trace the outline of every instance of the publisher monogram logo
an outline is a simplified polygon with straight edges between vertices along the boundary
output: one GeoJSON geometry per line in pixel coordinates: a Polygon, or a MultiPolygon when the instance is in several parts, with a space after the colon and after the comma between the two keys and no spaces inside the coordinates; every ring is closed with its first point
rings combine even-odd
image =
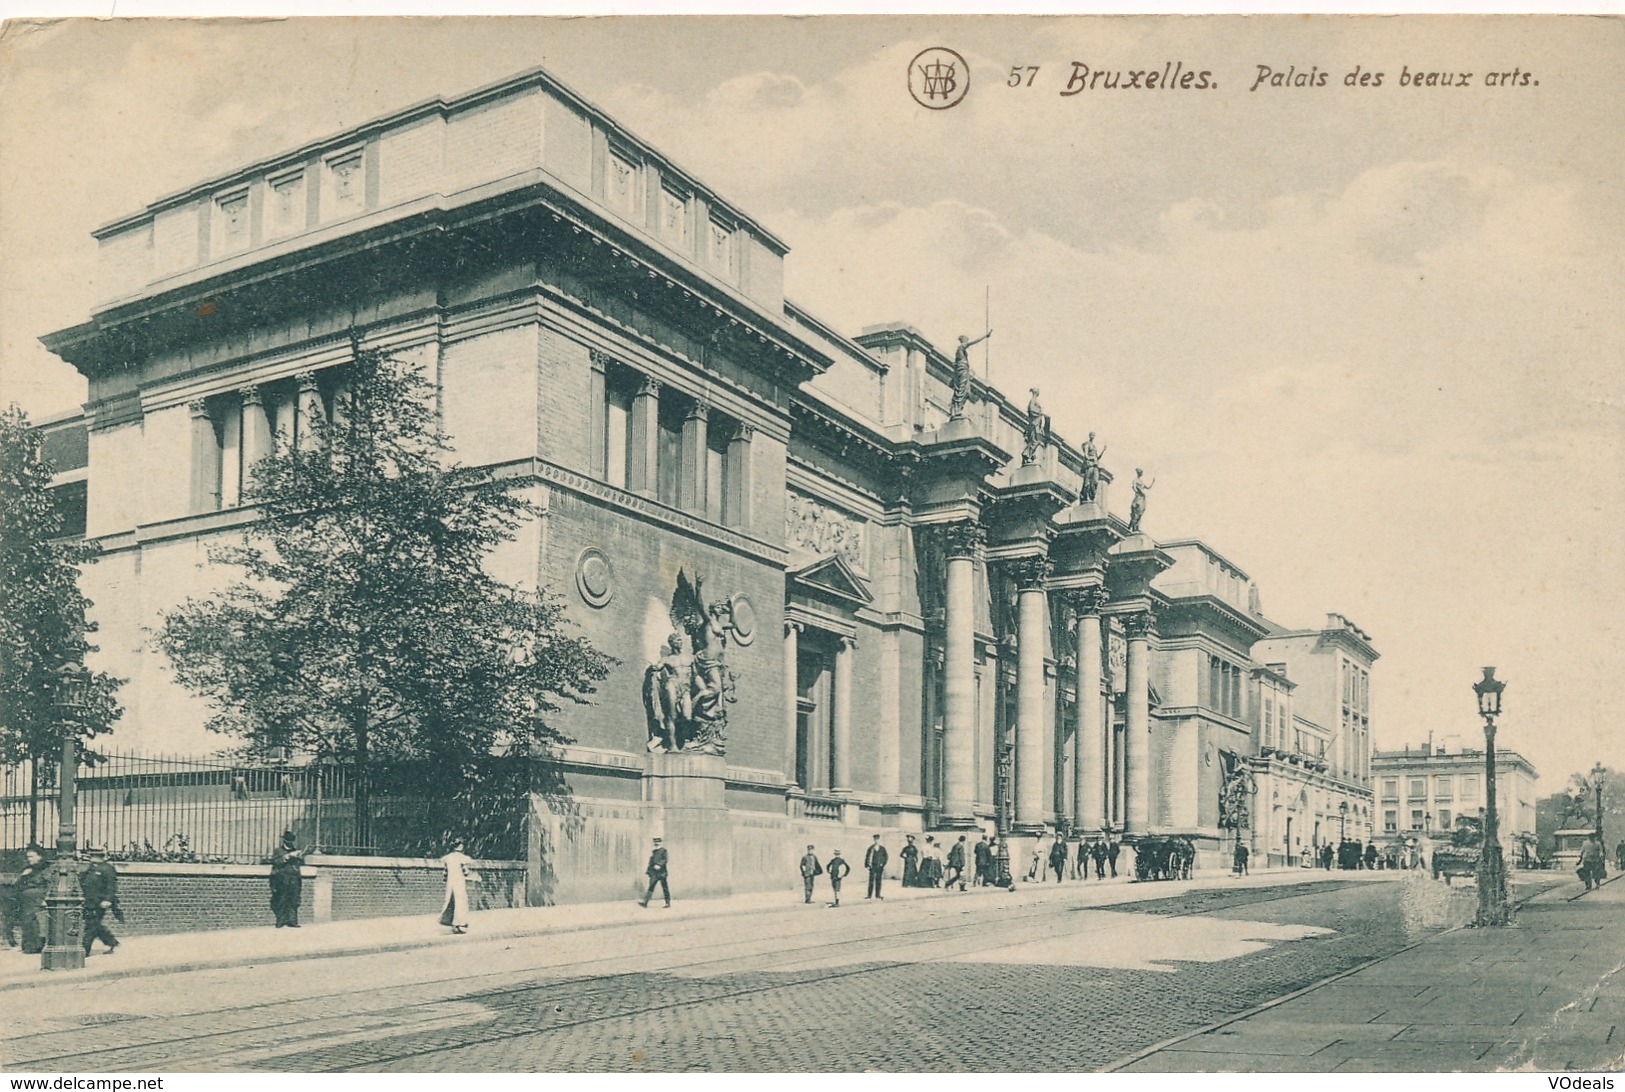
{"type": "Polygon", "coordinates": [[[969,66],[963,57],[953,50],[943,47],[932,47],[922,51],[910,62],[907,75],[910,94],[918,104],[929,109],[942,110],[958,105],[968,92],[970,80],[969,66]]]}

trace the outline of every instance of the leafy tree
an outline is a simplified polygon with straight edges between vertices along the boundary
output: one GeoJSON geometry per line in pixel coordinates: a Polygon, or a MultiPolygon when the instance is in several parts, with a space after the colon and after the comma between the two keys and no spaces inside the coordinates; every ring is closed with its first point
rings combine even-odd
{"type": "MultiPolygon", "coordinates": [[[[55,771],[61,754],[63,725],[54,700],[58,673],[65,665],[82,663],[87,653],[97,650],[88,637],[97,627],[87,616],[92,603],[79,589],[80,567],[94,558],[98,550],[91,541],[63,538],[63,518],[49,488],[54,471],[42,452],[42,437],[14,403],[0,415],[0,594],[0,762],[34,761],[36,795],[41,771],[55,771]]],[[[89,672],[85,704],[74,727],[83,741],[109,731],[122,712],[114,696],[122,681],[102,671],[89,672]]]]}
{"type": "Polygon", "coordinates": [[[294,445],[279,437],[276,451],[254,468],[246,497],[259,507],[242,544],[212,550],[213,561],[238,568],[245,577],[215,596],[189,599],[164,617],[156,642],[171,658],[178,680],[211,702],[209,728],[247,741],[250,752],[290,747],[356,767],[356,843],[372,846],[371,774],[378,761],[430,769],[443,798],[447,837],[471,833],[463,825],[493,785],[492,754],[512,755],[544,793],[560,794],[553,748],[565,739],[548,721],[563,700],[585,702],[615,662],[571,629],[558,598],[521,591],[492,578],[482,563],[536,509],[491,475],[448,463],[449,444],[434,416],[432,390],[413,364],[356,344],[330,420],[315,419],[308,441],[294,445]]]}

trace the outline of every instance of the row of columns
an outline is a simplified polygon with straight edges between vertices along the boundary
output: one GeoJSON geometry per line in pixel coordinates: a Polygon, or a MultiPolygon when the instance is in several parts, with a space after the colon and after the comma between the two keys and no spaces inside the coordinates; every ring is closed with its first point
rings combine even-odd
{"type": "MultiPolygon", "coordinates": [[[[223,433],[208,399],[197,399],[189,402],[192,458],[190,498],[191,510],[197,512],[216,510],[221,506],[225,469],[223,461],[226,456],[223,433]]],[[[232,454],[244,474],[273,451],[273,430],[264,387],[251,384],[238,390],[234,402],[226,401],[225,416],[240,423],[236,441],[239,446],[232,454]]],[[[313,371],[296,375],[294,436],[300,449],[310,450],[317,438],[312,422],[325,415],[317,377],[313,371]]]]}
{"type": "MultiPolygon", "coordinates": [[[[1105,590],[1093,587],[1067,591],[1078,618],[1074,635],[1078,721],[1073,743],[1073,797],[1077,820],[1084,828],[1144,832],[1150,825],[1150,777],[1149,658],[1152,617],[1148,609],[1122,614],[1127,637],[1126,722],[1116,764],[1113,760],[1112,727],[1103,705],[1101,671],[1105,590]],[[1108,777],[1114,768],[1123,772],[1120,793],[1108,790],[1108,777]]],[[[982,527],[969,521],[948,525],[944,530],[947,562],[944,629],[944,699],[943,818],[946,826],[963,826],[975,823],[975,562],[984,541],[982,527]]],[[[1017,638],[1014,821],[1017,832],[1042,830],[1047,812],[1045,787],[1054,765],[1046,752],[1044,726],[1046,714],[1045,639],[1049,616],[1050,561],[1039,555],[1013,561],[1017,590],[1016,631],[1017,638]]]]}

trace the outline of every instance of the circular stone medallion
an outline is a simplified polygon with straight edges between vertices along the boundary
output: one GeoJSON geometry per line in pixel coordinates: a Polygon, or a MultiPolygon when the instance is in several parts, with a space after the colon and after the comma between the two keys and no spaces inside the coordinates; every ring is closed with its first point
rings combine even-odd
{"type": "Polygon", "coordinates": [[[608,604],[613,597],[613,568],[606,554],[596,546],[582,551],[578,559],[576,578],[578,590],[585,602],[597,609],[608,604]]]}

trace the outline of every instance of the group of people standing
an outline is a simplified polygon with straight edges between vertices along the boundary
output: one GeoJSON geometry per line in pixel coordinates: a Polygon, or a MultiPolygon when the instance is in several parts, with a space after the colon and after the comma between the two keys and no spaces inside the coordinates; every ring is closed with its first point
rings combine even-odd
{"type": "MultiPolygon", "coordinates": [[[[45,902],[53,881],[52,867],[40,846],[32,845],[25,849],[25,863],[16,880],[5,892],[3,932],[5,947],[20,947],[23,954],[41,954],[46,946],[48,917],[45,902]]],[[[117,871],[108,860],[105,847],[92,845],[85,848],[82,861],[78,866],[78,882],[81,898],[82,926],[81,943],[86,957],[90,955],[95,941],[101,940],[110,955],[120,944],[107,921],[109,915],[122,923],[124,913],[119,901],[117,871]]]]}
{"type": "MultiPolygon", "coordinates": [[[[300,928],[299,916],[303,887],[303,872],[310,849],[299,849],[295,832],[286,830],[270,858],[270,905],[277,928],[300,928]]],[[[464,841],[455,840],[446,854],[439,859],[446,869],[445,889],[439,923],[450,928],[454,935],[468,932],[470,904],[468,881],[480,879],[473,868],[474,860],[466,854],[464,841]]]]}
{"type": "Polygon", "coordinates": [[[1074,852],[1064,837],[1055,836],[1046,853],[1042,843],[1035,844],[1026,877],[1028,881],[1047,882],[1052,875],[1058,883],[1070,873],[1071,878],[1088,880],[1092,865],[1095,879],[1116,878],[1121,846],[1114,838],[1079,840],[1074,852]]]}

